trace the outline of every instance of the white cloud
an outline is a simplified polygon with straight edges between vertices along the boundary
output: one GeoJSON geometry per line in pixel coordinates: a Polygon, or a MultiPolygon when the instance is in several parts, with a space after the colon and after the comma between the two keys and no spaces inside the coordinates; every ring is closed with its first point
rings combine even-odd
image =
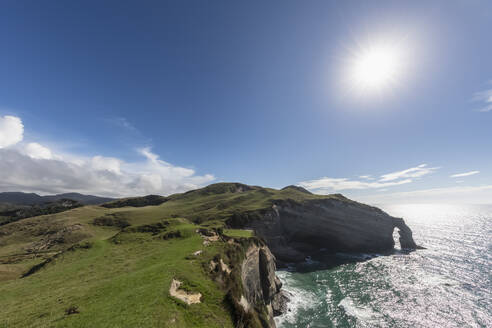
{"type": "Polygon", "coordinates": [[[376,181],[366,181],[369,180],[376,180],[369,175],[360,176],[358,177],[364,180],[353,180],[346,178],[335,178],[325,177],[313,180],[300,182],[299,185],[315,193],[325,193],[336,192],[344,190],[378,189],[401,185],[410,183],[424,176],[432,173],[438,169],[437,167],[428,167],[426,163],[419,166],[400,171],[390,173],[383,175],[376,181]]]}
{"type": "Polygon", "coordinates": [[[403,204],[420,203],[453,203],[484,204],[490,204],[492,201],[492,185],[484,185],[482,186],[459,186],[427,189],[421,190],[383,194],[371,194],[371,195],[355,197],[358,201],[374,204],[380,204],[399,203],[403,204]]]}
{"type": "Polygon", "coordinates": [[[487,90],[475,93],[473,97],[473,100],[477,102],[481,102],[483,107],[479,108],[478,111],[483,112],[487,112],[492,111],[492,89],[488,89],[490,90],[487,90]]]}
{"type": "Polygon", "coordinates": [[[158,157],[157,155],[152,153],[150,147],[146,147],[144,148],[138,149],[138,152],[142,154],[144,156],[151,162],[157,164],[158,162],[158,157]]]}
{"type": "Polygon", "coordinates": [[[74,155],[69,159],[59,156],[41,161],[16,149],[0,149],[0,191],[23,191],[36,192],[44,194],[49,193],[79,192],[99,195],[119,197],[152,194],[160,194],[164,195],[198,188],[215,180],[214,175],[197,175],[194,170],[173,165],[159,160],[157,155],[153,154],[149,157],[144,157],[143,160],[132,162],[125,162],[119,159],[108,157],[98,156],[88,159],[81,157],[74,161],[74,155]]]}
{"type": "MultiPolygon", "coordinates": [[[[201,187],[215,180],[213,174],[197,175],[195,170],[173,165],[162,160],[148,147],[137,150],[142,157],[138,161],[127,162],[117,158],[98,155],[91,157],[80,156],[76,154],[60,154],[54,153],[48,148],[38,143],[32,142],[23,147],[0,148],[0,191],[16,191],[37,192],[42,194],[72,192],[79,192],[113,197],[134,196],[150,194],[160,194],[165,195],[201,187]]],[[[5,131],[16,131],[12,126],[22,127],[22,121],[17,118],[7,120],[8,129],[0,130],[0,137],[5,131]]],[[[10,138],[8,143],[4,141],[3,145],[12,145],[22,140],[22,134],[17,133],[17,139],[10,138]]],[[[8,133],[11,137],[13,132],[8,133]]]]}
{"type": "Polygon", "coordinates": [[[52,153],[50,149],[37,143],[33,142],[34,143],[28,143],[25,148],[25,151],[28,156],[35,159],[52,159],[53,157],[52,153]]]}
{"type": "Polygon", "coordinates": [[[480,171],[472,171],[463,173],[455,174],[454,174],[450,176],[452,178],[465,177],[473,175],[480,173],[480,171]]]}
{"type": "Polygon", "coordinates": [[[121,174],[121,170],[120,168],[122,161],[116,158],[99,156],[94,156],[91,160],[91,164],[94,169],[98,171],[106,171],[111,172],[117,174],[121,174]]]}
{"type": "Polygon", "coordinates": [[[440,168],[436,167],[427,167],[427,164],[421,164],[421,165],[401,171],[399,171],[383,175],[381,177],[380,181],[391,181],[403,178],[419,178],[426,175],[433,173],[436,170],[440,168]]]}
{"type": "Polygon", "coordinates": [[[0,118],[0,149],[14,145],[18,143],[23,140],[24,127],[20,118],[13,116],[4,116],[0,118]]]}
{"type": "Polygon", "coordinates": [[[412,182],[412,179],[407,179],[398,181],[390,182],[369,182],[353,180],[350,180],[346,178],[334,178],[324,177],[319,179],[301,182],[300,181],[299,185],[309,190],[322,193],[335,191],[348,190],[372,189],[377,188],[381,188],[405,184],[412,182]]]}

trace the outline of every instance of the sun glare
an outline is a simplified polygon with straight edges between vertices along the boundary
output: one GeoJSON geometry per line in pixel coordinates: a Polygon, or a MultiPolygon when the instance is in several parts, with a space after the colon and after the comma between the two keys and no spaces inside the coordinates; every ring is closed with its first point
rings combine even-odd
{"type": "Polygon", "coordinates": [[[356,88],[360,91],[382,91],[397,82],[401,72],[402,60],[400,52],[397,47],[381,44],[379,45],[373,45],[364,49],[360,49],[354,56],[351,61],[351,66],[350,78],[352,86],[356,88]]]}

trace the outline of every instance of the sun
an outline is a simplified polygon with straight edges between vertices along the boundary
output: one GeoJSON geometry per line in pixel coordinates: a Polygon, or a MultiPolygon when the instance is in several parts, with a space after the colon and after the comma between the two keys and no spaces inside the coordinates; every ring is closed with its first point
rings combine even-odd
{"type": "Polygon", "coordinates": [[[402,71],[403,59],[400,50],[395,46],[384,44],[376,44],[360,49],[353,57],[350,62],[350,81],[353,87],[361,91],[367,92],[374,91],[381,91],[397,83],[402,71]]]}

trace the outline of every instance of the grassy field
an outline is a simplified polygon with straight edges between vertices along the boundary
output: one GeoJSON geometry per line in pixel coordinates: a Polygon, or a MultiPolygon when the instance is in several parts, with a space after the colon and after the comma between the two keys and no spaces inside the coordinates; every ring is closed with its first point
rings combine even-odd
{"type": "Polygon", "coordinates": [[[237,238],[248,238],[254,236],[254,232],[252,230],[236,229],[224,229],[223,231],[225,235],[230,237],[237,238]]]}
{"type": "MultiPolygon", "coordinates": [[[[216,184],[199,190],[160,198],[156,196],[159,205],[138,207],[124,206],[128,200],[117,201],[110,206],[86,206],[60,213],[24,219],[0,227],[0,327],[217,327],[234,327],[232,313],[224,290],[211,278],[209,266],[211,260],[230,246],[225,239],[204,244],[204,240],[196,229],[219,229],[225,236],[243,240],[254,236],[253,230],[227,229],[226,220],[236,215],[250,215],[270,209],[275,201],[287,199],[298,202],[308,200],[339,196],[317,196],[295,188],[277,190],[233,184],[216,184]],[[168,295],[172,279],[181,280],[183,290],[202,294],[201,303],[189,305],[168,295]],[[45,262],[50,261],[34,273],[22,278],[30,269],[45,262]],[[201,249],[199,256],[192,254],[201,249]]],[[[133,199],[134,206],[147,205],[146,200],[133,199]]]]}
{"type": "Polygon", "coordinates": [[[90,248],[79,248],[65,253],[34,274],[25,278],[12,280],[0,284],[0,327],[199,327],[233,327],[232,319],[223,302],[224,294],[208,276],[206,272],[206,265],[214,255],[220,252],[220,242],[204,247],[202,238],[195,232],[196,226],[176,219],[172,226],[172,231],[180,231],[182,237],[163,240],[161,234],[154,235],[147,233],[120,233],[114,238],[89,243],[90,248]],[[173,278],[180,279],[188,290],[202,293],[202,303],[189,305],[169,296],[169,288],[173,278]],[[79,313],[68,315],[64,312],[71,307],[76,308],[79,313]],[[196,257],[191,254],[198,250],[204,251],[196,257]]]}

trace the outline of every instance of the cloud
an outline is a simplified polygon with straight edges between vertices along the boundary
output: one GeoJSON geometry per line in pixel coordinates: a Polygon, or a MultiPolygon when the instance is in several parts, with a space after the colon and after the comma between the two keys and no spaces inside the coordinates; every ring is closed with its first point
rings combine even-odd
{"type": "Polygon", "coordinates": [[[327,192],[346,190],[354,190],[367,189],[382,188],[399,185],[410,183],[413,181],[411,179],[407,179],[398,181],[390,182],[369,182],[353,180],[350,180],[346,178],[334,178],[324,177],[319,179],[301,182],[300,181],[299,185],[311,191],[318,192],[322,193],[327,192]]]}
{"type": "Polygon", "coordinates": [[[16,144],[23,140],[24,127],[20,118],[13,116],[0,116],[0,148],[8,147],[16,144]]]}
{"type": "Polygon", "coordinates": [[[91,160],[91,164],[93,169],[97,171],[106,171],[114,173],[118,175],[122,174],[121,171],[121,165],[122,161],[116,158],[99,156],[94,156],[91,160]]]}
{"type": "Polygon", "coordinates": [[[399,171],[383,175],[381,177],[380,181],[391,181],[403,178],[419,178],[425,175],[431,174],[432,173],[436,170],[440,168],[436,167],[432,168],[431,167],[427,167],[427,164],[421,164],[421,165],[401,171],[399,171]]]}
{"type": "MultiPolygon", "coordinates": [[[[197,175],[194,169],[177,166],[161,160],[157,154],[153,153],[150,147],[139,149],[140,159],[130,162],[125,161],[117,158],[98,155],[90,157],[73,154],[61,154],[55,153],[47,147],[35,142],[25,144],[21,143],[14,147],[0,148],[0,191],[16,191],[35,192],[43,194],[74,192],[116,197],[135,196],[150,194],[158,194],[165,195],[199,188],[215,180],[212,174],[197,175]]],[[[17,138],[10,138],[8,142],[3,142],[3,145],[14,145],[22,140],[22,122],[19,118],[7,119],[0,123],[0,136],[17,134],[17,138]],[[21,132],[19,137],[19,125],[21,132]]]]}
{"type": "Polygon", "coordinates": [[[157,155],[152,153],[150,157],[144,157],[141,161],[131,162],[125,162],[116,158],[97,156],[87,159],[79,157],[77,161],[60,157],[48,159],[36,158],[23,153],[16,149],[0,149],[0,191],[23,191],[36,192],[44,194],[49,193],[80,192],[84,193],[116,197],[144,195],[149,194],[169,194],[198,188],[215,180],[214,175],[197,175],[194,170],[173,165],[159,160],[157,155]]]}
{"type": "Polygon", "coordinates": [[[426,163],[421,165],[404,170],[390,173],[382,175],[377,181],[369,175],[360,176],[358,177],[364,180],[353,180],[346,178],[335,178],[325,177],[318,179],[300,182],[299,185],[315,193],[325,193],[336,192],[344,190],[378,189],[401,185],[410,183],[424,176],[432,173],[438,169],[437,167],[428,167],[426,163]]]}
{"type": "Polygon", "coordinates": [[[37,143],[33,142],[34,143],[28,143],[25,148],[25,150],[26,154],[32,158],[37,159],[52,159],[53,157],[52,153],[50,149],[37,143]]]}
{"type": "Polygon", "coordinates": [[[473,101],[482,103],[482,107],[478,109],[478,111],[483,112],[487,112],[492,111],[492,88],[487,90],[475,93],[472,99],[473,101]]]}
{"type": "Polygon", "coordinates": [[[462,173],[456,174],[454,174],[450,176],[451,178],[464,177],[470,176],[473,175],[480,173],[480,171],[471,171],[469,172],[462,173]]]}

